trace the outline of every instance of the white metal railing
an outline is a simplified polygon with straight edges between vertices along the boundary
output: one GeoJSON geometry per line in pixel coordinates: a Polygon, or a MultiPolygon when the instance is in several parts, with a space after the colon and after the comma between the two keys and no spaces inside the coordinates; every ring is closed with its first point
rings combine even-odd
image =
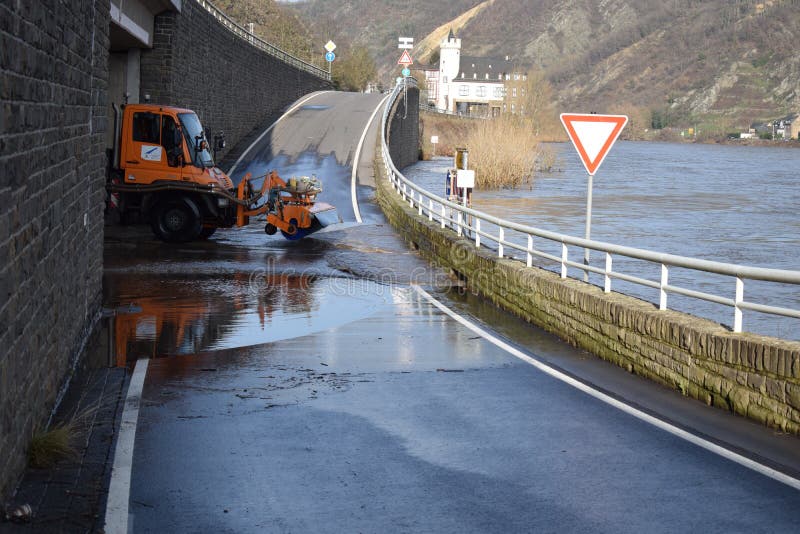
{"type": "Polygon", "coordinates": [[[616,279],[659,290],[659,310],[666,310],[670,293],[732,307],[734,313],[732,330],[737,333],[742,332],[743,310],[800,319],[800,310],[744,301],[744,280],[755,280],[800,285],[800,271],[753,267],[712,261],[656,252],[575,237],[507,221],[444,199],[411,182],[397,169],[392,161],[387,143],[387,125],[390,109],[404,87],[400,81],[385,106],[382,123],[382,156],[386,171],[394,188],[404,201],[418,210],[419,215],[428,217],[429,221],[438,221],[442,228],[452,228],[457,236],[470,235],[477,247],[486,247],[486,241],[495,243],[498,257],[506,257],[506,248],[524,253],[527,266],[532,267],[534,256],[560,264],[560,277],[566,280],[570,268],[577,269],[584,273],[594,273],[603,276],[603,291],[610,293],[613,279],[616,279]],[[726,297],[670,284],[669,273],[672,267],[682,268],[732,277],[730,296],[726,297]],[[657,281],[612,270],[614,256],[643,260],[660,266],[660,276],[657,281]],[[569,259],[568,245],[603,253],[605,257],[604,267],[600,268],[569,259]],[[534,237],[561,244],[561,254],[556,256],[534,248],[534,237]],[[507,230],[513,230],[528,237],[525,245],[510,241],[504,236],[507,230]],[[496,234],[481,229],[493,224],[498,230],[496,234]]]}
{"type": "Polygon", "coordinates": [[[258,37],[231,19],[210,2],[206,0],[196,0],[198,4],[216,19],[221,24],[236,35],[253,46],[260,49],[268,54],[296,67],[326,80],[331,80],[331,75],[327,70],[300,59],[258,37]]]}

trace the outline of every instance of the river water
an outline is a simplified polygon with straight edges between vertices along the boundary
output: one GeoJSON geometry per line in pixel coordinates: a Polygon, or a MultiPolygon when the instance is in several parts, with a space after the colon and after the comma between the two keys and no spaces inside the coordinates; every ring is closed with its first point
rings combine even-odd
{"type": "MultiPolygon", "coordinates": [[[[591,239],[673,254],[750,266],[800,270],[800,188],[798,181],[800,150],[778,147],[630,142],[618,142],[594,177],[591,239]]],[[[550,145],[557,155],[554,171],[537,173],[532,184],[517,188],[474,192],[474,208],[508,220],[583,238],[586,212],[587,174],[571,144],[550,145]]],[[[800,287],[745,280],[745,301],[800,308],[800,287]]],[[[734,278],[670,269],[670,284],[734,299],[734,278]]],[[[800,321],[744,310],[744,331],[800,340],[800,321]]],[[[451,164],[451,158],[440,158],[411,165],[404,171],[407,177],[432,192],[443,195],[446,170],[451,164]]],[[[732,325],[734,311],[729,307],[670,294],[669,307],[732,325]]],[[[615,257],[614,269],[658,282],[661,269],[656,265],[615,257]]],[[[657,303],[658,290],[614,280],[611,289],[657,303]]],[[[538,240],[535,246],[560,257],[560,245],[538,240]]],[[[604,255],[594,252],[591,265],[603,267],[604,255]]],[[[577,261],[584,255],[580,249],[570,248],[570,258],[577,261]]],[[[513,241],[525,245],[525,238],[511,234],[513,241]]],[[[556,271],[556,265],[543,261],[540,266],[556,271]]],[[[592,275],[591,283],[602,284],[602,277],[592,275]]],[[[577,271],[569,276],[580,277],[577,271]]]]}

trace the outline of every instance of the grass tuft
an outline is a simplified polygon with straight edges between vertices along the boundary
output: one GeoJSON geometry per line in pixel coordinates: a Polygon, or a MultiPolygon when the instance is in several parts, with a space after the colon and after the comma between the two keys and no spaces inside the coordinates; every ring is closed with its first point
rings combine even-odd
{"type": "Polygon", "coordinates": [[[61,460],[76,460],[78,456],[77,450],[73,444],[78,431],[75,425],[71,423],[59,425],[45,431],[36,432],[31,441],[28,453],[29,464],[36,468],[48,468],[53,466],[61,460]]]}

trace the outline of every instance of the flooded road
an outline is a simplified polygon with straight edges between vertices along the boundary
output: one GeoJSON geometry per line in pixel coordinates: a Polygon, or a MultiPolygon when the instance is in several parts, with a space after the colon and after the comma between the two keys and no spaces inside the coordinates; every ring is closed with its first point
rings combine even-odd
{"type": "MultiPolygon", "coordinates": [[[[800,191],[795,170],[800,164],[800,149],[693,144],[618,142],[595,177],[593,192],[592,239],[655,251],[722,262],[794,270],[800,269],[800,191]]],[[[578,237],[584,236],[587,174],[570,144],[549,145],[557,154],[554,172],[538,173],[532,185],[513,190],[476,191],[473,198],[475,209],[519,223],[578,237]]],[[[795,287],[746,281],[745,298],[759,303],[800,308],[800,290],[795,287]]],[[[696,275],[671,269],[670,282],[691,289],[711,292],[733,299],[735,286],[732,278],[700,273],[696,275]]],[[[795,320],[744,312],[744,330],[791,339],[800,339],[800,324],[795,320]]],[[[451,160],[444,158],[417,164],[406,170],[407,177],[439,195],[444,191],[444,177],[451,160]]],[[[730,308],[670,294],[669,307],[699,315],[730,325],[733,313],[730,308]]],[[[615,267],[628,274],[643,275],[652,280],[659,280],[658,266],[615,257],[615,267]]],[[[615,280],[612,288],[657,303],[658,291],[615,280]]],[[[537,246],[560,257],[560,247],[540,240],[537,246]]],[[[592,264],[602,268],[603,255],[594,253],[592,264]]],[[[592,275],[591,282],[602,285],[602,278],[592,275]]],[[[577,248],[569,254],[583,255],[577,248]]],[[[526,240],[518,236],[515,240],[524,244],[526,240]]],[[[553,265],[542,263],[543,267],[555,269],[553,265]]]]}
{"type": "Polygon", "coordinates": [[[320,232],[295,243],[264,234],[262,224],[217,233],[207,242],[165,246],[141,227],[109,228],[106,245],[105,303],[116,311],[113,344],[118,364],[144,370],[124,521],[129,532],[418,532],[641,531],[690,529],[787,531],[800,521],[800,492],[633,417],[533,367],[480,331],[480,324],[527,355],[571,374],[704,435],[712,432],[741,451],[753,450],[789,472],[800,473],[799,442],[683,397],[610,366],[460,291],[456,281],[422,260],[394,233],[373,203],[372,144],[355,163],[353,148],[369,117],[376,97],[331,93],[308,102],[324,108],[299,111],[323,116],[315,123],[286,119],[273,129],[273,141],[247,157],[246,167],[316,170],[337,206],[351,204],[349,165],[358,164],[357,202],[366,223],[320,232]],[[417,283],[461,315],[461,322],[443,311],[417,283]],[[321,139],[308,146],[319,125],[329,125],[334,139],[321,139]]]}

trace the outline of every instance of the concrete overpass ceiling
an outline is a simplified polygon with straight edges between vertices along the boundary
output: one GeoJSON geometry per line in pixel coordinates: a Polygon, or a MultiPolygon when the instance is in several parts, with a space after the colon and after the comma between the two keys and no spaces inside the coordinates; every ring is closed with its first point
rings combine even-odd
{"type": "Polygon", "coordinates": [[[165,11],[181,11],[182,0],[111,0],[110,7],[111,22],[110,27],[110,51],[122,51],[132,48],[152,47],[152,41],[155,16],[165,11]]]}

